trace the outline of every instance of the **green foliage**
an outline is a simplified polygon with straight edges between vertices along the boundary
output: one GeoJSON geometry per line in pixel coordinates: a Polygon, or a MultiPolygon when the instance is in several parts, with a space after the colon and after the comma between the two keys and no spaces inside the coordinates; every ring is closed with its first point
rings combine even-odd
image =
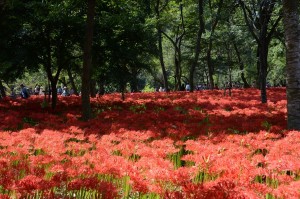
{"type": "Polygon", "coordinates": [[[24,117],[23,120],[23,122],[32,125],[30,126],[34,126],[38,124],[39,123],[32,118],[28,117],[24,117]]]}
{"type": "MultiPolygon", "coordinates": [[[[112,0],[97,2],[93,50],[92,77],[97,83],[105,86],[106,92],[124,91],[129,86],[131,91],[153,91],[155,87],[163,85],[163,80],[158,57],[156,28],[160,27],[163,32],[175,41],[176,46],[167,37],[163,35],[163,52],[168,78],[171,86],[176,83],[173,77],[175,73],[174,60],[175,46],[179,47],[181,52],[181,77],[183,82],[188,82],[189,70],[194,53],[199,23],[197,2],[188,0],[184,1],[171,0],[167,1],[161,1],[159,6],[160,16],[158,17],[155,12],[156,1],[121,1],[112,0]],[[179,44],[177,36],[183,34],[179,44]],[[179,7],[183,12],[181,16],[179,7]]],[[[0,79],[8,83],[14,83],[16,79],[21,78],[17,82],[27,83],[29,88],[38,83],[45,86],[47,79],[45,65],[50,64],[52,76],[62,66],[62,70],[59,83],[68,84],[70,79],[66,72],[70,70],[77,86],[81,84],[80,80],[82,61],[82,48],[86,14],[86,2],[66,0],[62,1],[35,1],[25,2],[17,0],[6,2],[1,11],[0,34],[0,66],[1,64],[0,79]]],[[[246,79],[250,84],[257,80],[257,47],[246,25],[241,7],[229,0],[224,0],[218,15],[219,1],[203,1],[204,11],[205,32],[201,40],[201,51],[195,78],[196,83],[207,83],[207,53],[209,41],[212,40],[211,61],[213,66],[214,80],[220,85],[227,81],[230,73],[233,82],[241,82],[241,73],[245,75],[246,79]],[[233,46],[236,45],[240,55],[240,62],[233,46]],[[213,26],[218,17],[218,23],[213,33],[213,26]],[[240,68],[242,63],[244,68],[240,68]]],[[[269,64],[268,81],[273,84],[282,84],[285,79],[285,54],[283,38],[283,27],[281,21],[274,34],[275,39],[271,40],[269,47],[269,64]]],[[[256,13],[260,6],[259,1],[243,1],[250,8],[249,13],[256,13]]],[[[281,4],[275,0],[274,14],[269,21],[271,26],[281,11],[281,4]]]]}
{"type": "Polygon", "coordinates": [[[264,175],[259,175],[255,176],[255,177],[254,181],[262,184],[265,184],[275,189],[279,186],[278,180],[274,179],[271,178],[264,175]]]}
{"type": "Polygon", "coordinates": [[[133,112],[133,113],[137,113],[141,114],[142,113],[146,113],[144,112],[148,109],[147,108],[145,104],[140,104],[136,105],[131,105],[129,108],[129,110],[133,112]]]}
{"type": "Polygon", "coordinates": [[[263,127],[268,131],[271,129],[272,125],[272,124],[267,121],[263,121],[261,125],[263,127]]]}
{"type": "Polygon", "coordinates": [[[220,176],[218,175],[211,174],[202,170],[200,170],[196,175],[193,180],[193,182],[197,184],[197,183],[201,183],[215,180],[220,176]]]}
{"type": "Polygon", "coordinates": [[[177,153],[171,154],[168,155],[168,159],[169,159],[173,162],[175,170],[176,169],[180,168],[178,167],[182,167],[186,166],[188,167],[190,166],[194,166],[195,164],[195,163],[191,161],[187,161],[183,160],[182,159],[183,156],[188,154],[192,154],[192,152],[185,149],[185,146],[181,146],[179,151],[177,153]]]}

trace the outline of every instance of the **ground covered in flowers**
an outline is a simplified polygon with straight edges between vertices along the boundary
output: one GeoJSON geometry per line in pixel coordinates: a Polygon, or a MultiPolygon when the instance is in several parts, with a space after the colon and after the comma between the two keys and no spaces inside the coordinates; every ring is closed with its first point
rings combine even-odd
{"type": "Polygon", "coordinates": [[[159,93],[142,93],[126,94],[126,100],[122,101],[119,94],[111,94],[92,99],[94,118],[88,122],[80,121],[80,97],[59,97],[58,107],[53,113],[43,100],[45,98],[32,96],[29,100],[13,100],[7,99],[0,101],[0,198],[167,198],[181,199],[190,198],[300,198],[300,132],[286,130],[286,102],[285,89],[277,88],[268,90],[269,103],[265,104],[260,103],[259,91],[253,89],[233,90],[232,97],[224,96],[223,91],[203,91],[191,93],[183,92],[159,93]]]}

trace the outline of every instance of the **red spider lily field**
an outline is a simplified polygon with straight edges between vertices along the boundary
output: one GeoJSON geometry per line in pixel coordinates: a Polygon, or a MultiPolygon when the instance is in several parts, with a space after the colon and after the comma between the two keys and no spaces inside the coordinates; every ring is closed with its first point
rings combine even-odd
{"type": "Polygon", "coordinates": [[[32,96],[27,100],[19,99],[15,100],[7,99],[0,101],[0,198],[103,198],[107,199],[118,198],[168,198],[172,199],[235,198],[300,198],[300,132],[286,130],[286,96],[284,88],[274,88],[268,90],[269,103],[261,105],[259,91],[254,89],[232,90],[232,97],[224,96],[224,91],[218,90],[213,91],[156,93],[140,93],[126,94],[125,102],[121,100],[120,94],[110,94],[91,99],[94,118],[87,122],[81,121],[81,97],[59,97],[57,109],[53,112],[45,103],[43,97],[32,96]]]}

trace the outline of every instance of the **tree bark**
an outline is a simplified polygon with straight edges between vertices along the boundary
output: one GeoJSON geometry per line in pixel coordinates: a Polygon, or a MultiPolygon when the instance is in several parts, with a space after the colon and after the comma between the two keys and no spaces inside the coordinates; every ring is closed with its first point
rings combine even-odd
{"type": "MultiPolygon", "coordinates": [[[[52,110],[55,110],[57,102],[57,92],[56,88],[59,76],[63,66],[62,56],[59,52],[58,54],[57,61],[58,68],[56,72],[55,76],[53,76],[52,72],[52,59],[51,50],[50,37],[50,33],[47,29],[46,31],[46,38],[47,44],[46,48],[47,53],[46,60],[44,66],[45,67],[48,79],[50,81],[50,85],[48,85],[48,89],[49,100],[50,102],[50,96],[52,97],[51,100],[51,106],[52,110]],[[50,89],[51,87],[51,91],[50,89]]],[[[58,49],[58,51],[61,52],[61,49],[59,48],[62,48],[59,44],[58,49]]],[[[61,45],[64,45],[62,42],[61,45]]],[[[46,91],[47,89],[45,89],[45,93],[46,91]]]]}
{"type": "Polygon", "coordinates": [[[193,92],[194,90],[194,75],[196,67],[198,64],[199,55],[201,50],[201,39],[205,29],[204,18],[204,5],[202,0],[198,0],[198,14],[199,26],[197,34],[197,38],[195,50],[195,55],[190,68],[189,71],[189,78],[190,88],[191,86],[190,92],[193,92]]]}
{"type": "Polygon", "coordinates": [[[243,71],[244,71],[244,64],[241,58],[239,49],[238,48],[236,44],[237,43],[234,43],[234,47],[238,60],[239,67],[241,72],[241,78],[243,82],[244,86],[242,87],[246,88],[250,88],[250,86],[245,77],[245,75],[243,71]]]}
{"type": "Polygon", "coordinates": [[[210,89],[213,90],[214,86],[214,81],[213,77],[214,71],[214,67],[212,63],[211,57],[212,45],[214,33],[216,28],[219,21],[220,16],[220,12],[223,4],[223,0],[220,0],[218,4],[218,8],[216,18],[215,17],[213,24],[212,22],[211,32],[210,36],[209,41],[207,52],[207,62],[208,70],[210,85],[210,89]]]}
{"type": "Polygon", "coordinates": [[[93,79],[91,79],[90,82],[90,97],[94,98],[95,96],[96,98],[96,92],[97,94],[96,87],[96,81],[93,79]]]}
{"type": "Polygon", "coordinates": [[[267,60],[268,56],[268,47],[270,43],[272,37],[278,24],[281,19],[281,16],[279,16],[268,32],[269,23],[273,12],[275,3],[274,0],[263,0],[260,2],[260,6],[258,11],[258,15],[253,12],[257,11],[251,11],[245,4],[243,0],[239,0],[239,4],[240,4],[244,15],[245,21],[251,34],[256,41],[258,46],[257,50],[258,54],[259,84],[261,92],[261,102],[266,104],[267,100],[266,81],[267,76],[268,64],[267,60]],[[254,15],[259,17],[253,18],[254,15]]]}
{"type": "Polygon", "coordinates": [[[81,93],[82,105],[82,119],[85,120],[89,120],[92,116],[90,100],[90,85],[92,61],[92,55],[91,51],[92,49],[93,35],[94,27],[95,5],[95,0],[88,0],[88,6],[87,17],[85,35],[85,39],[83,53],[83,62],[82,83],[81,93]]]}
{"type": "Polygon", "coordinates": [[[298,10],[300,5],[299,1],[283,0],[284,18],[283,22],[284,22],[285,35],[286,51],[286,61],[287,83],[287,123],[288,129],[293,129],[300,130],[300,70],[300,36],[299,38],[300,33],[299,18],[298,10]]]}
{"type": "Polygon", "coordinates": [[[261,98],[261,102],[263,103],[267,103],[267,94],[266,87],[267,83],[266,81],[267,75],[268,61],[267,63],[268,53],[268,45],[266,41],[262,39],[259,41],[261,41],[259,57],[260,75],[259,74],[260,80],[260,84],[261,98]]]}
{"type": "MultiPolygon", "coordinates": [[[[168,83],[168,79],[165,65],[164,60],[163,54],[162,39],[162,31],[160,25],[161,24],[157,24],[157,30],[158,48],[159,58],[162,70],[164,82],[164,86],[166,91],[169,91],[168,83]]],[[[158,21],[160,18],[160,0],[157,0],[156,3],[155,7],[156,17],[158,21]]]]}

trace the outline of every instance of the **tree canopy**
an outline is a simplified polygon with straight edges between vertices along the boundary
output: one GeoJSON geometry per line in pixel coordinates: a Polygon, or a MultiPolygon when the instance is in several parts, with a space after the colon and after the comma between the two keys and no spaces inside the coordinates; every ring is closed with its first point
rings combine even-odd
{"type": "Polygon", "coordinates": [[[89,15],[87,2],[66,0],[60,1],[51,0],[47,1],[35,1],[8,0],[1,3],[0,38],[0,77],[2,87],[14,83],[16,79],[21,79],[27,74],[32,74],[38,71],[43,71],[47,78],[37,83],[45,85],[49,82],[52,92],[52,105],[55,109],[56,97],[56,87],[60,84],[73,88],[78,93],[84,87],[89,87],[88,94],[111,92],[117,91],[123,93],[129,90],[135,92],[163,87],[167,90],[180,90],[182,84],[191,84],[191,91],[202,88],[212,89],[225,87],[229,85],[239,87],[256,87],[261,89],[262,103],[267,102],[267,95],[266,86],[285,86],[285,56],[284,31],[282,19],[283,13],[283,5],[281,0],[257,0],[253,1],[245,0],[232,1],[226,0],[163,0],[149,1],[134,0],[120,1],[113,0],[95,1],[93,23],[94,32],[91,38],[91,71],[86,77],[90,82],[86,86],[80,77],[86,71],[84,58],[86,49],[84,45],[88,37],[83,35],[90,27],[86,28],[87,19],[89,15]]]}

